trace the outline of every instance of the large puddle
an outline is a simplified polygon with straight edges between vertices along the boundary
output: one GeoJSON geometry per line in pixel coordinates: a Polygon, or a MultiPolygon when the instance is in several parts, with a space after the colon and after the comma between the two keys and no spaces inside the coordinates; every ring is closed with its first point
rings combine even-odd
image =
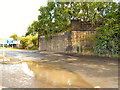
{"type": "Polygon", "coordinates": [[[93,87],[79,76],[78,74],[65,69],[63,69],[60,67],[56,65],[51,64],[41,63],[33,61],[26,61],[28,62],[23,62],[22,65],[23,70],[26,74],[35,78],[35,80],[36,80],[41,83],[41,82],[45,83],[49,85],[51,85],[51,87],[72,87],[87,88],[93,88],[93,87]]]}
{"type": "MultiPolygon", "coordinates": [[[[34,52],[28,52],[16,51],[5,50],[5,54],[7,54],[18,57],[20,56],[21,57],[32,57],[30,56],[35,57],[41,57],[43,56],[38,53],[34,52]]],[[[1,49],[0,51],[1,53],[1,49]]]]}

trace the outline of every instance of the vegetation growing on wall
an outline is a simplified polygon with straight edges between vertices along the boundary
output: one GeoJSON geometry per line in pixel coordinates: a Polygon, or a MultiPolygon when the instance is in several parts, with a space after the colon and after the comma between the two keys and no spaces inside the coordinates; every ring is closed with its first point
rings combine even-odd
{"type": "MultiPolygon", "coordinates": [[[[26,36],[32,34],[30,35],[34,35],[37,33],[41,35],[46,35],[44,36],[48,37],[48,35],[54,34],[60,32],[66,31],[70,26],[71,22],[70,22],[72,18],[78,18],[82,21],[84,22],[88,21],[92,23],[93,24],[96,22],[102,22],[103,24],[104,25],[96,29],[96,32],[97,36],[93,37],[94,42],[93,42],[95,54],[103,54],[114,55],[118,54],[118,47],[120,43],[119,40],[120,33],[119,30],[119,22],[118,20],[120,12],[119,9],[119,4],[118,4],[114,2],[56,2],[56,0],[55,1],[46,3],[48,5],[44,7],[40,7],[39,12],[40,10],[40,14],[38,17],[38,21],[34,21],[28,28],[28,30],[26,34],[26,36]]],[[[23,46],[26,47],[28,46],[23,46]]]]}

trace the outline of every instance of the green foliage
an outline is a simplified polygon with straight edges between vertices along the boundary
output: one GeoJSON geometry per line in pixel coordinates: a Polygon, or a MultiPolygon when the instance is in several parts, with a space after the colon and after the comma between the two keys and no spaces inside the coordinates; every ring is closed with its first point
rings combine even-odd
{"type": "Polygon", "coordinates": [[[77,46],[77,52],[79,52],[79,46],[77,46]]]}
{"type": "Polygon", "coordinates": [[[37,26],[38,22],[36,21],[35,21],[28,27],[27,34],[26,32],[25,36],[32,34],[30,35],[34,35],[37,34],[37,28],[38,24],[37,26]]]}
{"type": "Polygon", "coordinates": [[[18,34],[14,34],[11,36],[9,37],[14,39],[13,40],[17,41],[19,39],[17,35],[18,34]]]}
{"type": "Polygon", "coordinates": [[[37,47],[38,41],[38,34],[34,35],[34,36],[30,34],[31,35],[27,35],[25,38],[24,36],[20,38],[22,48],[25,49],[31,49],[35,47],[37,47]]]}
{"type": "Polygon", "coordinates": [[[32,34],[33,36],[33,34],[38,32],[38,34],[43,35],[47,36],[46,37],[47,39],[48,35],[54,34],[56,33],[66,31],[70,26],[72,17],[73,18],[78,18],[82,21],[88,21],[94,24],[97,20],[97,22],[102,21],[104,21],[107,14],[113,13],[115,11],[116,7],[116,3],[110,2],[56,2],[56,0],[52,2],[48,2],[47,6],[44,7],[40,7],[39,12],[40,10],[40,15],[38,17],[38,21],[34,21],[31,25],[30,27],[29,25],[28,31],[26,35],[32,34]]]}
{"type": "Polygon", "coordinates": [[[10,58],[10,62],[11,61],[14,59],[10,58]]]}
{"type": "Polygon", "coordinates": [[[31,49],[33,50],[38,50],[38,46],[36,46],[31,49]]]}
{"type": "Polygon", "coordinates": [[[32,42],[34,46],[37,46],[38,44],[38,34],[35,34],[32,38],[32,42]]]}
{"type": "Polygon", "coordinates": [[[92,48],[85,48],[85,51],[94,51],[94,49],[92,48]]]}
{"type": "Polygon", "coordinates": [[[89,45],[91,45],[90,49],[91,48],[95,47],[96,44],[95,43],[96,33],[88,35],[84,38],[89,41],[89,45]]]}
{"type": "Polygon", "coordinates": [[[29,38],[23,37],[20,38],[22,48],[25,49],[27,48],[28,44],[27,45],[28,39],[29,38]]]}
{"type": "Polygon", "coordinates": [[[114,56],[118,56],[119,50],[120,42],[119,38],[120,40],[120,32],[119,27],[120,29],[119,25],[120,27],[119,23],[120,23],[118,19],[120,14],[120,12],[117,8],[112,14],[108,14],[106,17],[105,25],[102,26],[96,29],[97,37],[95,41],[96,44],[94,53],[97,54],[101,55],[105,54],[103,55],[114,56]]]}

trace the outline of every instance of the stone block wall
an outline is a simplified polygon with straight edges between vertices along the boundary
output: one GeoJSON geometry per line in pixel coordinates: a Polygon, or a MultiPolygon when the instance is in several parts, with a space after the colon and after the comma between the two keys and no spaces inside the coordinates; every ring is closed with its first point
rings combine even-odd
{"type": "Polygon", "coordinates": [[[80,45],[83,46],[88,47],[92,47],[90,41],[86,38],[88,38],[88,36],[94,35],[94,31],[72,31],[71,37],[72,47],[75,47],[80,45]]]}

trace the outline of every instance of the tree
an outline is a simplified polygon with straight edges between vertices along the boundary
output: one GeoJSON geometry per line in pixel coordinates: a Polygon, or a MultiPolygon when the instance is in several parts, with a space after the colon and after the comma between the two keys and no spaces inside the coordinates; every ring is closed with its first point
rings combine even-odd
{"type": "Polygon", "coordinates": [[[40,7],[39,12],[40,10],[40,15],[38,17],[38,21],[34,22],[33,22],[31,26],[33,26],[34,30],[34,32],[38,32],[41,35],[46,35],[44,36],[54,34],[60,32],[66,31],[69,27],[70,29],[71,19],[74,18],[79,18],[81,21],[86,22],[86,21],[90,22],[94,24],[96,22],[104,22],[106,18],[105,17],[109,14],[113,13],[116,9],[117,7],[116,3],[112,2],[56,2],[56,0],[52,2],[48,2],[47,4],[48,5],[44,7],[40,7]]]}
{"type": "Polygon", "coordinates": [[[14,39],[13,40],[17,41],[18,39],[18,38],[17,34],[13,34],[13,35],[9,37],[14,39]]]}
{"type": "Polygon", "coordinates": [[[37,26],[38,23],[39,22],[35,21],[28,27],[27,34],[26,32],[25,36],[32,34],[30,35],[34,35],[38,33],[38,24],[37,26]]]}
{"type": "Polygon", "coordinates": [[[110,12],[111,12],[113,13],[109,14],[106,15],[104,23],[105,25],[102,26],[96,29],[97,37],[95,41],[96,44],[95,49],[95,54],[104,55],[114,56],[118,56],[119,51],[120,49],[119,50],[120,43],[120,39],[119,41],[120,36],[119,23],[120,23],[119,18],[120,12],[118,8],[119,8],[120,8],[120,5],[115,5],[117,4],[113,3],[114,4],[114,8],[113,6],[112,9],[110,12]],[[116,6],[117,8],[115,8],[116,6]],[[113,9],[114,11],[112,11],[113,9]]]}
{"type": "Polygon", "coordinates": [[[37,47],[38,38],[38,34],[33,35],[29,34],[30,35],[20,37],[21,45],[23,49],[32,49],[37,47]]]}

